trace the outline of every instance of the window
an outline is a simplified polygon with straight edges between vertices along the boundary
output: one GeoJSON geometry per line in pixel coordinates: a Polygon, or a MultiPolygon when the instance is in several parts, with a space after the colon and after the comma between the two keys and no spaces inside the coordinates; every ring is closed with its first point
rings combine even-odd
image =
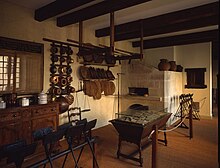
{"type": "Polygon", "coordinates": [[[185,85],[185,88],[207,88],[207,85],[205,85],[205,76],[206,68],[187,68],[189,69],[185,69],[185,70],[187,74],[187,85],[185,85]]]}
{"type": "Polygon", "coordinates": [[[4,94],[12,93],[16,93],[17,95],[28,94],[33,94],[41,92],[43,90],[43,86],[44,62],[43,63],[44,58],[43,51],[44,51],[43,44],[32,42],[14,39],[2,37],[0,37],[0,96],[4,94]]]}
{"type": "Polygon", "coordinates": [[[11,56],[8,54],[2,54],[4,55],[0,55],[0,90],[4,92],[11,91],[13,91],[13,87],[15,82],[15,88],[18,89],[19,89],[20,83],[20,58],[18,57],[17,56],[15,60],[15,56],[11,56]],[[13,72],[15,67],[15,75],[13,72]],[[15,64],[16,66],[16,67],[14,66],[15,64]],[[15,63],[16,61],[16,65],[15,63]]]}

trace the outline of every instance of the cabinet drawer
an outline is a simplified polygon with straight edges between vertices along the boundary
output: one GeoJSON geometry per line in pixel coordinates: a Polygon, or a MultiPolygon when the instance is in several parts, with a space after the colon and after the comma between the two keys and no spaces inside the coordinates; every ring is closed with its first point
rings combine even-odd
{"type": "Polygon", "coordinates": [[[31,110],[30,109],[26,109],[21,112],[23,120],[24,119],[29,119],[31,116],[31,110]]]}
{"type": "Polygon", "coordinates": [[[32,115],[33,117],[41,115],[49,114],[53,113],[51,114],[55,114],[57,110],[57,108],[53,106],[49,106],[49,107],[42,108],[38,108],[32,109],[32,115]]]}
{"type": "Polygon", "coordinates": [[[21,119],[21,113],[19,112],[15,112],[17,113],[12,113],[6,114],[8,113],[1,114],[0,121],[0,123],[5,122],[14,122],[21,119]]]}
{"type": "Polygon", "coordinates": [[[33,131],[37,130],[42,128],[51,127],[54,129],[56,129],[57,125],[58,124],[56,120],[56,116],[49,116],[51,117],[37,119],[33,119],[32,122],[32,127],[33,131]]]}

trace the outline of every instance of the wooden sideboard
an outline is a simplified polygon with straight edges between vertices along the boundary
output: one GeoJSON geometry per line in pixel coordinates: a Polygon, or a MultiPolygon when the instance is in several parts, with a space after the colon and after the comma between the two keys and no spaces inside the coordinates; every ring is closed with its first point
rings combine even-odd
{"type": "Polygon", "coordinates": [[[28,143],[32,143],[33,139],[32,135],[34,131],[41,128],[50,127],[50,125],[54,129],[56,129],[59,124],[59,114],[59,104],[57,103],[47,103],[49,104],[39,105],[33,105],[25,107],[17,107],[2,109],[0,111],[0,146],[6,144],[12,143],[19,139],[25,139],[28,143]]]}

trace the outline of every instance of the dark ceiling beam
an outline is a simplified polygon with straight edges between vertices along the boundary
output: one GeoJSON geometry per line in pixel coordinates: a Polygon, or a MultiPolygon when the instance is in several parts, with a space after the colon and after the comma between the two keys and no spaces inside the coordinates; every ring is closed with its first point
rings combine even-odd
{"type": "Polygon", "coordinates": [[[57,18],[57,26],[62,27],[72,24],[79,23],[77,22],[83,21],[103,15],[109,13],[113,12],[126,8],[143,3],[150,1],[152,0],[106,0],[102,2],[96,4],[82,9],[63,16],[57,18]]]}
{"type": "MultiPolygon", "coordinates": [[[[216,25],[218,21],[218,17],[216,15],[215,17],[211,16],[213,17],[208,17],[190,21],[184,22],[180,24],[164,25],[162,23],[160,28],[150,29],[144,29],[144,37],[152,36],[157,35],[163,34],[176,32],[179,31],[184,31],[188,30],[193,29],[210,26],[216,25]]],[[[131,39],[138,38],[140,37],[140,32],[138,29],[138,31],[121,34],[116,34],[115,37],[115,41],[119,41],[131,39]]]]}
{"type": "MultiPolygon", "coordinates": [[[[214,2],[216,3],[212,3],[192,8],[166,14],[149,18],[143,19],[143,22],[144,36],[146,36],[150,34],[146,32],[156,31],[159,32],[165,28],[169,29],[167,28],[174,26],[178,27],[178,24],[184,31],[184,27],[183,24],[190,24],[195,22],[195,27],[194,24],[190,27],[194,27],[196,28],[205,26],[214,25],[218,24],[219,12],[219,2],[214,2]],[[202,23],[203,18],[205,21],[205,23],[202,23]],[[210,21],[207,19],[211,19],[210,21]]],[[[140,25],[140,21],[132,21],[134,22],[130,22],[119,25],[116,25],[115,28],[116,41],[121,40],[125,40],[133,38],[138,38],[136,37],[140,34],[137,33],[140,32],[140,27],[136,25],[140,25]]],[[[101,37],[108,36],[109,34],[109,27],[101,29],[97,30],[96,31],[96,37],[101,37]]],[[[186,29],[187,29],[191,26],[187,26],[186,29]]],[[[152,33],[153,36],[156,33],[152,33]]],[[[166,32],[172,32],[170,31],[166,30],[168,31],[166,32]]],[[[163,33],[165,32],[160,32],[163,33]]]]}
{"type": "MultiPolygon", "coordinates": [[[[166,47],[170,46],[181,45],[197,43],[214,41],[218,41],[219,35],[219,34],[218,30],[212,30],[208,31],[205,31],[197,33],[193,33],[181,35],[179,35],[167,37],[158,38],[154,39],[144,40],[144,44],[143,45],[144,49],[156,48],[161,47],[166,47]]],[[[132,46],[135,47],[140,47],[140,41],[134,41],[136,42],[132,42],[132,46]]]]}
{"type": "Polygon", "coordinates": [[[36,10],[35,11],[35,20],[39,21],[43,21],[47,19],[55,16],[68,11],[70,10],[91,2],[95,0],[63,0],[65,1],[59,0],[57,0],[53,2],[40,8],[36,10]]]}

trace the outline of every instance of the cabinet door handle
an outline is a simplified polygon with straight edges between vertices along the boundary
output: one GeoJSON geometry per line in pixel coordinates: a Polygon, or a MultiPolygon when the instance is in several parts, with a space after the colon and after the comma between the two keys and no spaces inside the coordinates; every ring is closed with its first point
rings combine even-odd
{"type": "Polygon", "coordinates": [[[16,115],[15,113],[13,116],[14,118],[18,116],[16,115]]]}

